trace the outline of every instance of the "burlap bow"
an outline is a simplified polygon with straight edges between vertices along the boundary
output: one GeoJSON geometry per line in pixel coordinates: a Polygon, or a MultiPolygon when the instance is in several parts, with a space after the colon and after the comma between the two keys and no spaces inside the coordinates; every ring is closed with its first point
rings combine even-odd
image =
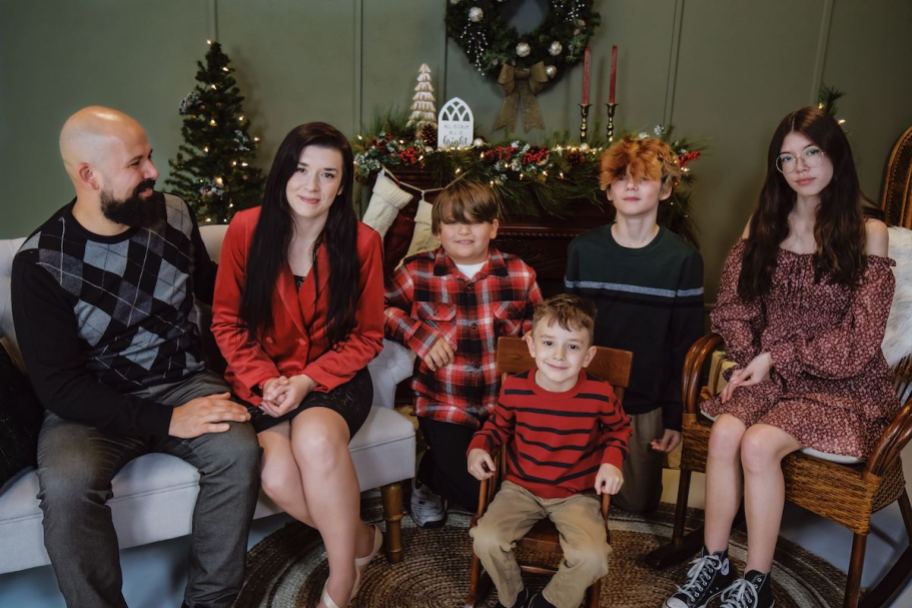
{"type": "Polygon", "coordinates": [[[544,125],[539,107],[536,98],[537,93],[541,91],[548,79],[543,62],[537,62],[529,68],[517,68],[506,63],[502,67],[498,78],[498,82],[504,90],[504,99],[500,113],[495,125],[494,130],[506,128],[510,130],[514,128],[518,108],[522,105],[523,126],[525,131],[535,128],[543,129],[544,125]]]}

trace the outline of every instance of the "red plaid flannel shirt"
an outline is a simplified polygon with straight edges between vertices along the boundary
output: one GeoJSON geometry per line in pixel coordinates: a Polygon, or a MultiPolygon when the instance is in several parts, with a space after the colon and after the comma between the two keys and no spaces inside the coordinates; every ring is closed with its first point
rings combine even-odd
{"type": "Polygon", "coordinates": [[[416,395],[416,415],[477,428],[493,410],[498,397],[499,381],[495,364],[496,339],[500,336],[519,336],[530,329],[533,309],[542,299],[534,270],[516,256],[490,248],[488,261],[472,279],[466,279],[442,248],[408,258],[389,280],[386,291],[385,336],[407,346],[418,355],[412,387],[416,395]],[[444,337],[455,349],[454,361],[433,373],[422,360],[437,339],[444,337]]]}

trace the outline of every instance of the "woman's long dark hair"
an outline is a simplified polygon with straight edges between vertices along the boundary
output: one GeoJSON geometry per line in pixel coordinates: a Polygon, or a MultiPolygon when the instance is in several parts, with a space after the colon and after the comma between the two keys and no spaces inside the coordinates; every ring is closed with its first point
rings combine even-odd
{"type": "Polygon", "coordinates": [[[833,166],[833,175],[828,185],[821,191],[814,229],[816,248],[813,260],[816,281],[826,278],[835,283],[851,287],[857,284],[865,267],[865,233],[860,186],[849,142],[840,126],[833,117],[815,107],[805,107],[786,116],[777,127],[769,146],[766,176],[757,207],[750,221],[750,233],[746,242],[738,288],[741,298],[751,300],[769,293],[777,261],[779,246],[789,233],[788,217],[798,197],[775,166],[784,138],[791,132],[800,133],[821,148],[833,166]]]}
{"type": "Polygon", "coordinates": [[[359,264],[357,252],[357,219],[352,204],[353,176],[353,153],[346,137],[331,125],[319,121],[301,125],[291,130],[278,148],[266,183],[264,199],[248,256],[245,284],[241,300],[240,315],[247,325],[250,337],[254,339],[273,326],[272,303],[280,270],[286,262],[296,222],[286,195],[286,184],[297,168],[301,152],[310,145],[338,150],[342,156],[342,188],[330,207],[325,227],[316,247],[321,240],[327,246],[329,265],[329,304],[327,330],[330,345],[334,345],[347,337],[355,325],[355,312],[359,295],[359,264]]]}

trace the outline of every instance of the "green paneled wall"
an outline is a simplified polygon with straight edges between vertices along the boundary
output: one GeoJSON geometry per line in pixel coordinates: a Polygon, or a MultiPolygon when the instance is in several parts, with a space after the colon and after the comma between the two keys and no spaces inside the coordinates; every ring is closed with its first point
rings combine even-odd
{"type": "MultiPolygon", "coordinates": [[[[70,188],[58,158],[56,142],[59,127],[70,113],[89,103],[110,104],[134,115],[148,128],[163,181],[180,139],[177,104],[194,83],[195,63],[206,51],[205,39],[216,35],[235,64],[253,131],[264,139],[260,163],[266,167],[282,136],[296,123],[318,119],[330,121],[352,136],[368,125],[379,110],[408,107],[420,63],[430,64],[439,107],[447,97],[460,96],[474,109],[477,133],[488,138],[502,99],[496,86],[478,76],[457,46],[445,40],[443,20],[447,0],[187,0],[0,0],[0,238],[24,235],[69,198],[70,188]]],[[[849,94],[839,106],[855,150],[864,190],[876,199],[888,150],[903,128],[912,123],[911,1],[901,0],[595,0],[604,22],[593,41],[592,118],[604,124],[610,45],[619,44],[618,126],[636,131],[662,123],[674,123],[679,134],[705,139],[711,151],[693,167],[699,176],[692,209],[701,236],[709,293],[714,293],[722,258],[749,216],[765,169],[762,162],[771,131],[784,113],[812,101],[819,82],[835,85],[849,94]]],[[[581,71],[579,67],[539,97],[548,132],[577,129],[581,71]]],[[[517,8],[515,22],[529,25],[545,7],[545,0],[526,0],[517,8]]],[[[514,135],[540,141],[546,134],[519,130],[514,135]]]]}

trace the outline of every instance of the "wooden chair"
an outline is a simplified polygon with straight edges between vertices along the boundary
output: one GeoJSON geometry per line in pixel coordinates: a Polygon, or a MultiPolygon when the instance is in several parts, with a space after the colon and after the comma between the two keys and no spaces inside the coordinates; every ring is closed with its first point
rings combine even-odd
{"type": "MultiPolygon", "coordinates": [[[[901,452],[912,437],[912,399],[908,399],[878,441],[869,459],[859,464],[840,464],[799,452],[791,454],[783,460],[786,500],[818,515],[848,528],[854,534],[844,600],[845,608],[881,606],[888,602],[912,576],[912,507],[902,471],[901,452]],[[886,575],[861,597],[860,583],[871,515],[894,502],[898,502],[908,539],[906,548],[886,575]]],[[[684,403],[682,460],[672,542],[648,555],[645,560],[654,567],[663,568],[689,558],[701,548],[703,539],[703,526],[684,535],[684,527],[691,475],[694,471],[705,472],[707,451],[711,422],[699,412],[698,402],[710,397],[708,387],[700,387],[704,364],[714,351],[722,345],[722,336],[711,334],[698,340],[688,352],[683,369],[683,391],[684,403]]],[[[912,127],[899,140],[892,153],[882,203],[888,220],[910,228],[912,221],[912,127]]],[[[897,394],[908,398],[912,377],[912,357],[906,357],[894,369],[897,394]]]]}
{"type": "MultiPolygon", "coordinates": [[[[633,354],[627,351],[598,347],[596,355],[587,369],[592,375],[610,382],[618,399],[622,401],[624,389],[628,387],[633,354]]],[[[498,372],[503,375],[522,372],[530,369],[534,364],[524,341],[520,338],[502,337],[497,341],[496,364],[498,372]]],[[[519,543],[521,547],[536,554],[561,554],[557,530],[547,518],[536,524],[519,543]]],[[[499,455],[492,455],[499,464],[494,477],[481,482],[478,510],[471,520],[471,527],[475,526],[493,498],[506,471],[506,460],[502,449],[499,455]]],[[[465,601],[465,608],[474,608],[486,595],[490,589],[491,581],[483,571],[478,557],[473,554],[470,575],[470,589],[465,601]]],[[[536,574],[553,574],[557,569],[547,564],[520,564],[521,571],[536,574]]],[[[587,607],[598,608],[602,581],[597,581],[587,591],[587,607]]],[[[601,496],[601,511],[610,543],[610,533],[608,527],[608,513],[610,506],[610,496],[605,494],[601,496]]]]}

